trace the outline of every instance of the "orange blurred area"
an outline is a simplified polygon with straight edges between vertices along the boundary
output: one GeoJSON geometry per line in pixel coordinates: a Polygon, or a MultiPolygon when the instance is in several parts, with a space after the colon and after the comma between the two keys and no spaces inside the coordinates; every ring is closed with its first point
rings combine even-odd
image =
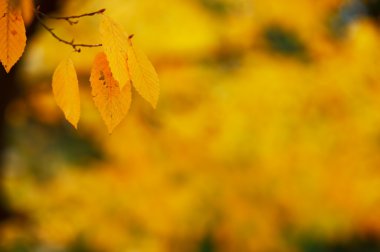
{"type": "MultiPolygon", "coordinates": [[[[99,49],[85,49],[79,55],[40,28],[28,42],[28,48],[15,75],[22,84],[22,95],[11,102],[5,113],[7,144],[3,154],[5,158],[2,180],[7,207],[15,214],[0,223],[0,252],[38,251],[101,252],[311,252],[380,251],[380,2],[376,0],[293,0],[289,1],[235,0],[113,0],[107,1],[89,0],[85,1],[63,1],[62,10],[53,15],[75,15],[105,8],[108,15],[121,24],[144,50],[155,66],[160,78],[161,94],[156,111],[136,93],[132,92],[132,109],[124,120],[110,136],[92,100],[89,79],[92,62],[99,49]],[[82,115],[78,131],[72,128],[56,105],[51,90],[51,76],[58,63],[68,55],[73,59],[80,81],[82,105],[82,115]]],[[[86,43],[98,43],[100,17],[85,17],[76,26],[58,20],[46,22],[62,36],[86,43]]]]}

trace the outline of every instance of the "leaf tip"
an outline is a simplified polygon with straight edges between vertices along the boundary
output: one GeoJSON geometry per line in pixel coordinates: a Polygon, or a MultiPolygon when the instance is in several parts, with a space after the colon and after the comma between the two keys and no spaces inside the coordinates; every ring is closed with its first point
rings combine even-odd
{"type": "Polygon", "coordinates": [[[78,130],[78,126],[80,118],[80,114],[68,114],[67,111],[63,111],[65,116],[65,119],[76,129],[74,130],[78,130]]]}
{"type": "Polygon", "coordinates": [[[158,99],[149,103],[151,104],[151,105],[154,110],[158,109],[157,108],[158,103],[158,99]]]}
{"type": "Polygon", "coordinates": [[[76,130],[78,130],[78,122],[71,121],[67,118],[66,118],[69,122],[75,129],[76,130]]]}
{"type": "Polygon", "coordinates": [[[4,68],[4,70],[5,70],[7,74],[9,74],[13,66],[10,66],[6,64],[2,64],[4,68]]]}
{"type": "Polygon", "coordinates": [[[112,136],[111,135],[113,134],[114,128],[108,128],[108,135],[112,136]]]}

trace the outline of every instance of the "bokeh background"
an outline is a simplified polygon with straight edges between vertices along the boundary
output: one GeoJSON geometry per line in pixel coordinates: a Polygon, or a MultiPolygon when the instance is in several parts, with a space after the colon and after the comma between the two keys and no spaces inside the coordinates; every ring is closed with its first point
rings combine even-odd
{"type": "MultiPolygon", "coordinates": [[[[55,15],[73,15],[106,8],[108,14],[132,34],[156,67],[160,77],[161,95],[157,110],[153,109],[134,91],[131,112],[113,134],[109,135],[91,99],[89,76],[93,59],[98,49],[83,50],[79,55],[55,40],[35,23],[29,29],[28,48],[22,60],[9,76],[1,68],[1,104],[0,251],[9,252],[37,251],[42,252],[119,252],[275,252],[280,251],[302,252],[365,252],[380,251],[380,0],[159,0],[63,1],[39,1],[42,10],[55,15]],[[51,91],[51,76],[59,61],[68,56],[74,59],[80,80],[82,104],[82,118],[77,132],[68,124],[55,104],[51,91]]],[[[98,28],[100,17],[83,18],[75,27],[60,21],[47,22],[63,37],[89,43],[99,43],[98,28]]]]}

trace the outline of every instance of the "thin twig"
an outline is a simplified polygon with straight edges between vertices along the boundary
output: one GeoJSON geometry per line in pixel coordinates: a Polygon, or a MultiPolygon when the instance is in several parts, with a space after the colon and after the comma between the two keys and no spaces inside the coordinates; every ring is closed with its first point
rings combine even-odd
{"type": "Polygon", "coordinates": [[[78,23],[80,18],[89,16],[93,16],[99,14],[103,14],[106,10],[107,9],[102,9],[94,12],[82,14],[81,15],[65,16],[51,16],[39,11],[39,8],[37,8],[36,11],[38,14],[46,18],[51,19],[59,20],[63,20],[67,21],[70,25],[73,25],[78,23]]]}
{"type": "MultiPolygon", "coordinates": [[[[80,53],[81,51],[81,47],[92,48],[96,47],[100,47],[103,45],[101,44],[85,44],[75,43],[74,40],[69,41],[61,38],[55,33],[53,28],[51,28],[44,23],[41,17],[42,16],[47,17],[47,15],[39,11],[38,7],[35,11],[35,15],[37,20],[43,28],[49,32],[52,36],[60,42],[70,46],[75,50],[73,51],[80,53]]],[[[84,16],[91,16],[100,13],[102,13],[106,10],[102,9],[101,12],[95,12],[81,15],[77,16],[67,17],[62,17],[58,19],[62,19],[69,21],[67,22],[71,22],[67,19],[86,17],[84,16]]],[[[53,19],[57,19],[58,18],[55,18],[53,19]]]]}

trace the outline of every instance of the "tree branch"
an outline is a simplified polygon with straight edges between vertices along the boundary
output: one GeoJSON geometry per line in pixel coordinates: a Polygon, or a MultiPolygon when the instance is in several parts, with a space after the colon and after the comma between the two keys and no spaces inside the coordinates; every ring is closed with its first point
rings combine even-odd
{"type": "Polygon", "coordinates": [[[81,15],[65,16],[59,17],[61,16],[51,16],[39,11],[39,8],[37,7],[36,11],[39,15],[44,17],[45,18],[59,20],[63,20],[67,21],[70,25],[73,25],[78,23],[80,18],[89,16],[93,16],[99,14],[103,14],[106,10],[107,9],[102,9],[94,12],[82,14],[81,15]]]}
{"type": "Polygon", "coordinates": [[[80,53],[82,47],[91,48],[97,47],[101,47],[103,45],[101,44],[85,44],[75,43],[74,40],[69,41],[64,39],[60,37],[55,33],[53,28],[51,28],[44,23],[41,17],[41,16],[52,19],[61,20],[65,20],[70,23],[69,24],[73,25],[78,23],[78,19],[77,21],[73,21],[72,19],[77,19],[88,16],[92,16],[97,14],[101,14],[105,12],[105,8],[98,11],[84,14],[75,16],[61,17],[55,17],[49,16],[39,11],[39,7],[38,6],[35,10],[35,16],[37,20],[43,28],[49,32],[52,36],[60,42],[70,46],[75,50],[73,51],[80,53]]]}

